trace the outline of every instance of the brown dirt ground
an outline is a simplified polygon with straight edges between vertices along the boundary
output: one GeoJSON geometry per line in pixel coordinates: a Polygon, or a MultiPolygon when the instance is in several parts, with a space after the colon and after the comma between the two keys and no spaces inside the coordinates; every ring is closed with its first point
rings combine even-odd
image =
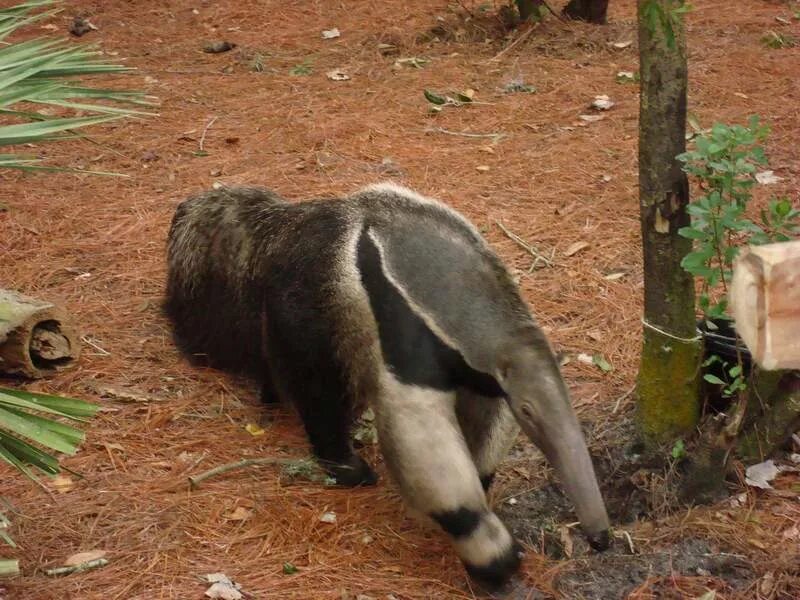
{"type": "MultiPolygon", "coordinates": [[[[271,409],[265,435],[253,438],[243,427],[265,414],[252,387],[216,372],[191,368],[178,357],[158,308],[163,286],[165,233],[177,202],[216,181],[264,184],[293,199],[344,194],[366,183],[390,177],[450,203],[475,222],[510,266],[520,271],[522,289],[558,349],[574,357],[564,370],[581,418],[591,424],[593,450],[601,456],[622,445],[637,364],[642,276],[639,245],[636,166],[638,87],[614,83],[616,71],[637,69],[634,1],[613,0],[607,27],[547,21],[511,50],[496,56],[522,33],[504,30],[494,15],[500,3],[461,2],[341,2],[89,0],[69,3],[65,14],[52,20],[64,33],[73,12],[84,11],[99,29],[86,37],[140,70],[110,84],[141,87],[160,99],[159,117],[96,127],[87,138],[37,149],[55,163],[125,173],[130,178],[0,173],[6,212],[0,215],[0,285],[61,303],[75,315],[86,337],[79,368],[29,388],[93,399],[104,405],[80,454],[63,462],[85,477],[48,496],[3,469],[0,493],[15,504],[13,536],[25,575],[7,584],[6,597],[30,599],[96,598],[111,599],[202,598],[201,574],[223,570],[253,598],[456,598],[474,597],[444,536],[407,518],[375,452],[366,453],[384,476],[377,488],[352,491],[286,479],[272,466],[231,472],[190,491],[185,476],[244,457],[307,455],[300,423],[288,409],[271,409]],[[41,573],[74,552],[106,549],[110,563],[102,569],[55,579],[41,573]],[[428,116],[422,89],[473,90],[481,103],[428,116]],[[557,261],[557,266],[528,273],[532,258],[499,230],[498,221],[557,261]],[[581,128],[578,117],[596,94],[608,94],[617,103],[604,119],[581,128]],[[573,359],[579,353],[602,352],[615,369],[609,375],[573,359]],[[201,53],[203,42],[223,38],[239,44],[234,51],[216,55],[201,53]],[[149,403],[101,397],[104,385],[146,396],[149,403]],[[539,92],[504,94],[497,89],[519,77],[539,92]],[[397,57],[428,57],[425,68],[391,68],[397,57]],[[502,139],[447,135],[435,129],[478,134],[503,133],[502,139]],[[253,511],[249,521],[225,519],[238,506],[253,511]],[[335,83],[324,74],[343,68],[353,79],[335,83]],[[378,43],[394,43],[399,54],[382,57],[378,43]],[[342,37],[323,41],[320,31],[338,26],[342,37]],[[569,258],[564,251],[579,240],[590,245],[569,258]],[[292,76],[289,70],[305,61],[312,73],[292,76]],[[321,513],[334,510],[337,523],[320,523],[321,513]],[[298,566],[296,575],[282,574],[285,561],[298,566]],[[628,40],[633,45],[617,50],[610,43],[628,40]]],[[[772,494],[750,492],[742,508],[716,505],[625,526],[639,555],[617,550],[599,559],[583,551],[577,538],[572,560],[543,555],[544,544],[528,536],[527,583],[549,595],[560,585],[564,597],[694,598],[715,589],[719,598],[800,598],[798,540],[789,535],[800,519],[797,475],[786,474],[772,494]],[[743,571],[708,563],[730,554],[744,564],[743,571]],[[671,556],[699,556],[684,567],[671,556]]],[[[800,180],[800,48],[769,50],[759,40],[769,29],[800,36],[800,20],[782,24],[775,17],[792,17],[787,2],[696,0],[689,16],[690,108],[705,126],[716,120],[739,122],[758,112],[773,126],[767,154],[783,182],[767,191],[797,196],[800,180]]],[[[519,493],[517,506],[503,509],[518,531],[536,510],[547,512],[546,469],[523,442],[500,473],[495,500],[519,493]]]]}

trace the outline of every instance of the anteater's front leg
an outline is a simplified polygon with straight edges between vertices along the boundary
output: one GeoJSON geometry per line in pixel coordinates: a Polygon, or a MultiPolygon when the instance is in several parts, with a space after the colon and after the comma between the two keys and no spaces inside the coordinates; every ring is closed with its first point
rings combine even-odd
{"type": "Polygon", "coordinates": [[[301,302],[296,302],[291,308],[286,308],[287,303],[270,306],[264,342],[266,359],[272,387],[278,396],[292,402],[297,408],[320,466],[342,486],[374,485],[378,477],[370,467],[353,449],[350,432],[352,421],[352,400],[346,367],[338,361],[332,343],[333,335],[327,322],[319,317],[319,313],[303,307],[301,302]]]}
{"type": "Polygon", "coordinates": [[[494,478],[496,470],[501,461],[506,457],[518,434],[520,429],[504,397],[487,397],[466,389],[460,389],[458,393],[456,412],[460,426],[485,490],[489,488],[494,478]]]}
{"type": "Polygon", "coordinates": [[[521,554],[520,547],[497,516],[489,509],[477,470],[458,423],[455,409],[456,393],[403,384],[387,373],[376,406],[380,443],[385,459],[407,502],[414,509],[432,518],[448,533],[468,572],[477,579],[493,583],[502,583],[519,567],[521,554]]]}

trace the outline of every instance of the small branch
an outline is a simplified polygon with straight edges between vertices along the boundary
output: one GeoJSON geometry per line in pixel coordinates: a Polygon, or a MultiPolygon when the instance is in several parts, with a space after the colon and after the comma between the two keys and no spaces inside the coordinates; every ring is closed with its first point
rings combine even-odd
{"type": "Polygon", "coordinates": [[[534,29],[538,27],[539,23],[533,23],[529,28],[529,29],[522,34],[514,41],[496,55],[487,61],[485,62],[492,62],[497,60],[530,36],[534,29]]]}
{"type": "Polygon", "coordinates": [[[199,141],[199,150],[202,152],[204,149],[204,143],[206,135],[208,131],[213,124],[217,119],[216,115],[215,117],[211,118],[203,130],[201,137],[199,141]]]}
{"type": "Polygon", "coordinates": [[[520,237],[509,230],[501,223],[499,221],[495,221],[495,223],[502,231],[506,236],[529,253],[530,255],[534,257],[534,262],[531,268],[531,272],[538,264],[540,260],[542,262],[547,266],[551,267],[555,265],[553,261],[540,254],[536,249],[526,242],[520,237]]]}
{"type": "Polygon", "coordinates": [[[554,17],[560,21],[565,22],[566,22],[566,19],[560,14],[555,11],[554,10],[546,1],[547,0],[541,0],[541,4],[546,7],[546,8],[554,17]]]}
{"type": "Polygon", "coordinates": [[[616,400],[614,408],[612,410],[612,414],[616,414],[620,406],[621,402],[631,395],[636,389],[636,384],[635,384],[616,400]]]}
{"type": "Polygon", "coordinates": [[[473,19],[475,18],[475,14],[466,6],[465,5],[462,0],[456,0],[457,4],[473,19]]]}
{"type": "Polygon", "coordinates": [[[495,143],[507,135],[503,133],[488,133],[484,134],[478,133],[460,132],[452,131],[440,127],[436,128],[430,128],[423,130],[427,133],[440,133],[448,135],[472,138],[492,138],[495,143]]]}
{"type": "Polygon", "coordinates": [[[51,575],[51,576],[75,573],[104,566],[108,563],[108,559],[101,558],[70,566],[66,566],[48,569],[44,571],[46,575],[51,575]]]}
{"type": "Polygon", "coordinates": [[[109,356],[112,354],[101,347],[94,342],[87,336],[84,336],[79,339],[85,343],[89,345],[95,349],[99,352],[101,356],[109,356]]]}
{"type": "Polygon", "coordinates": [[[239,461],[218,466],[195,476],[188,477],[188,481],[192,489],[197,489],[202,481],[217,475],[233,470],[256,465],[283,465],[297,462],[297,459],[265,458],[255,458],[253,459],[243,459],[239,461]]]}

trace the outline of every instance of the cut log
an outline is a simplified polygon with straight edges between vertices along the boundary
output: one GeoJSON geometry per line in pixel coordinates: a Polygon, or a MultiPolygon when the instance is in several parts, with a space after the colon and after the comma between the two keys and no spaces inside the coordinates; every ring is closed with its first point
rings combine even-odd
{"type": "Polygon", "coordinates": [[[750,350],[756,363],[768,370],[787,369],[800,369],[800,241],[787,242],[743,248],[734,265],[734,273],[729,297],[737,331],[750,350]]]}
{"type": "Polygon", "coordinates": [[[49,303],[28,297],[13,291],[0,289],[0,372],[34,378],[40,378],[71,367],[78,361],[81,347],[78,335],[64,311],[49,303]]]}

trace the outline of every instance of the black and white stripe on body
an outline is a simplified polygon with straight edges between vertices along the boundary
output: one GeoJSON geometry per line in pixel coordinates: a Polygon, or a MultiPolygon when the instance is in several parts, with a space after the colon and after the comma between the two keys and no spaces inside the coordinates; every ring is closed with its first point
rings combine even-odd
{"type": "Polygon", "coordinates": [[[289,204],[261,189],[224,189],[195,197],[179,206],[170,235],[167,310],[175,326],[176,340],[186,354],[203,354],[212,365],[242,371],[261,381],[267,396],[276,395],[296,404],[319,462],[343,484],[373,483],[376,475],[351,447],[349,429],[354,408],[370,402],[375,409],[381,447],[390,469],[409,505],[435,519],[452,537],[457,550],[470,572],[489,581],[504,581],[519,565],[518,546],[487,504],[481,481],[487,484],[522,424],[529,436],[548,442],[550,421],[571,435],[554,443],[547,457],[562,462],[576,451],[587,455],[572,474],[569,457],[560,472],[581,502],[574,500],[583,524],[600,531],[605,516],[586,450],[549,346],[529,314],[506,270],[474,228],[454,211],[403,188],[379,184],[345,199],[289,204]]]}

